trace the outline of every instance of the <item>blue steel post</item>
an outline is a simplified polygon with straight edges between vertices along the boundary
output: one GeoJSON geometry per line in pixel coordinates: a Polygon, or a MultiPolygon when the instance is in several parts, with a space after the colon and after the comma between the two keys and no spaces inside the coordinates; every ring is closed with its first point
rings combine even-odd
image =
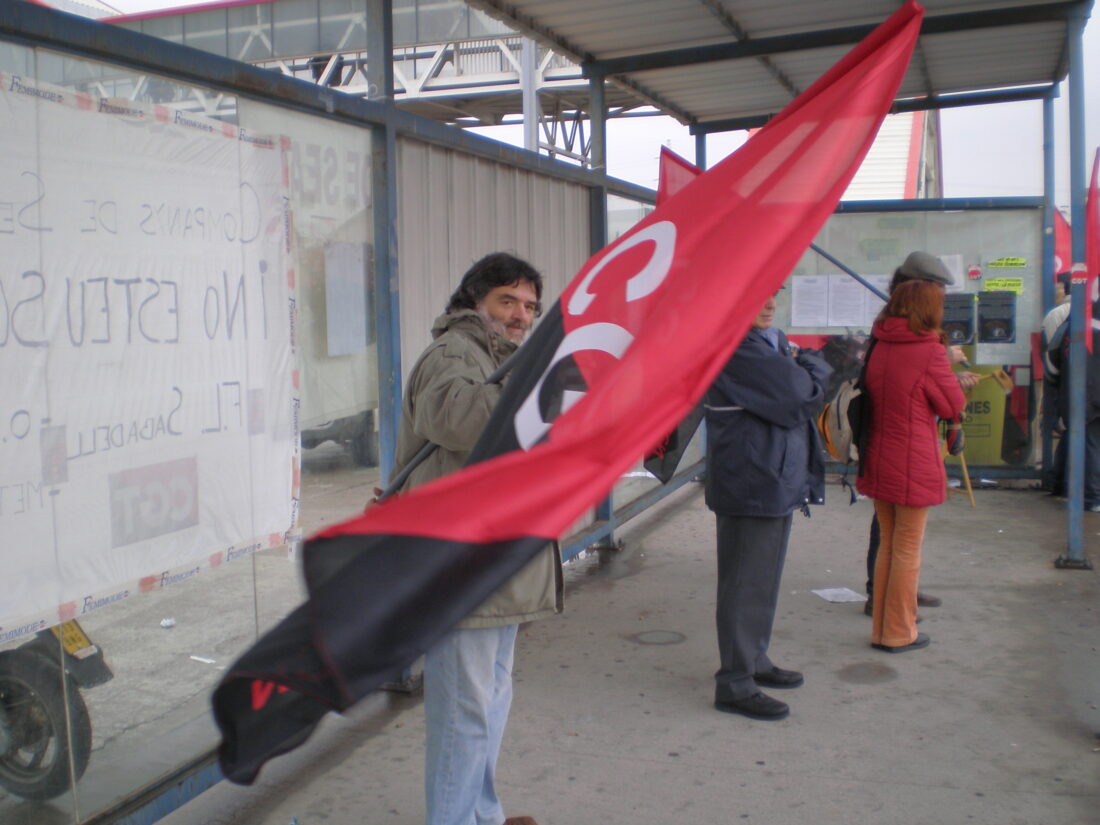
{"type": "MultiPolygon", "coordinates": [[[[589,78],[590,102],[589,108],[590,134],[590,158],[592,171],[599,176],[599,181],[590,187],[590,250],[593,255],[608,244],[606,168],[606,115],[604,77],[601,73],[589,78]]],[[[596,505],[596,519],[609,525],[607,534],[599,540],[598,545],[606,547],[614,546],[614,513],[611,495],[596,505]]]]}
{"type": "Polygon", "coordinates": [[[1042,279],[1040,293],[1044,314],[1053,308],[1055,291],[1054,287],[1055,263],[1054,213],[1056,208],[1055,198],[1054,107],[1055,91],[1043,98],[1043,151],[1044,197],[1042,267],[1042,279]]]}
{"type": "Polygon", "coordinates": [[[1069,111],[1071,208],[1073,273],[1071,291],[1071,334],[1068,376],[1069,383],[1067,543],[1065,555],[1058,558],[1055,563],[1059,568],[1092,569],[1083,553],[1083,486],[1085,467],[1085,424],[1086,352],[1084,338],[1086,290],[1085,285],[1085,181],[1083,31],[1086,20],[1086,10],[1077,6],[1070,21],[1067,40],[1069,55],[1069,111]]]}
{"type": "Polygon", "coordinates": [[[707,133],[699,133],[695,135],[695,164],[700,170],[705,170],[707,166],[706,148],[706,143],[707,133]]]}
{"type": "MultiPolygon", "coordinates": [[[[1050,93],[1043,100],[1043,159],[1044,181],[1043,241],[1040,293],[1044,317],[1053,307],[1054,301],[1054,255],[1055,249],[1054,226],[1055,195],[1054,132],[1054,94],[1050,93]]],[[[1045,472],[1050,468],[1053,460],[1053,450],[1051,434],[1046,427],[1041,427],[1042,451],[1042,466],[1045,472]]],[[[1043,398],[1043,406],[1049,401],[1043,398]]],[[[1040,420],[1045,420],[1041,411],[1040,420]]]]}
{"type": "MultiPolygon", "coordinates": [[[[391,117],[387,116],[384,123],[371,127],[371,178],[373,213],[373,253],[370,264],[373,275],[373,294],[369,303],[374,307],[378,369],[380,474],[383,487],[392,470],[401,405],[400,314],[397,245],[397,229],[396,135],[391,117]]],[[[368,66],[369,97],[383,104],[391,116],[393,112],[392,19],[392,0],[370,0],[367,4],[368,66]]]]}
{"type": "MultiPolygon", "coordinates": [[[[400,361],[399,286],[396,229],[397,224],[396,131],[391,117],[394,111],[392,0],[367,0],[368,65],[367,75],[370,97],[376,97],[387,108],[385,122],[371,127],[371,176],[374,232],[373,281],[378,367],[380,470],[383,487],[392,471],[401,406],[400,361]]],[[[422,686],[422,676],[406,668],[397,681],[383,683],[383,689],[403,693],[414,693],[422,686]]]]}

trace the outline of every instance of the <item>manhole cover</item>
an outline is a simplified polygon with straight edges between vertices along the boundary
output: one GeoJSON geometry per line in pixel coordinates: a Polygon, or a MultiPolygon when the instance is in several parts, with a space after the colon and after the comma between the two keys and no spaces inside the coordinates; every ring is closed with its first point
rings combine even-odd
{"type": "Polygon", "coordinates": [[[684,641],[686,637],[682,634],[674,631],[654,630],[636,634],[631,638],[638,643],[652,645],[663,645],[676,644],[684,641]]]}

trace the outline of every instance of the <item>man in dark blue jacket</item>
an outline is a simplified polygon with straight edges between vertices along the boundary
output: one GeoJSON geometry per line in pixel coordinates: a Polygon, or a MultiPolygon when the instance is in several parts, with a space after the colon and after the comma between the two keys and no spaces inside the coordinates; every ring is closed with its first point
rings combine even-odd
{"type": "Polygon", "coordinates": [[[803,674],[774,666],[767,653],[794,511],[824,502],[824,469],[819,438],[814,422],[823,402],[824,388],[832,370],[817,354],[805,353],[794,356],[784,333],[774,326],[775,298],[769,298],[754,321],[753,326],[706,395],[707,451],[706,503],[717,515],[718,589],[716,619],[721,666],[716,675],[715,708],[761,720],[779,720],[790,714],[788,705],[761,692],[761,687],[794,688],[803,684],[803,674]]]}

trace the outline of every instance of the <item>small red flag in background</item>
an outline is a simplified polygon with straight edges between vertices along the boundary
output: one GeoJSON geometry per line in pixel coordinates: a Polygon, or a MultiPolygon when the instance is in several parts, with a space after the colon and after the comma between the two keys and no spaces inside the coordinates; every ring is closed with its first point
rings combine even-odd
{"type": "Polygon", "coordinates": [[[690,183],[701,173],[700,169],[666,147],[662,145],[660,155],[659,166],[658,187],[656,201],[658,206],[662,205],[666,200],[690,183]]]}
{"type": "Polygon", "coordinates": [[[223,737],[219,755],[224,775],[235,782],[252,782],[265,761],[302,743],[328,709],[343,710],[400,672],[612,489],[622,473],[685,417],[736,348],[765,299],[781,285],[839,200],[872,143],[904,76],[920,30],[923,8],[910,0],[731,156],[678,191],[625,234],[590,259],[522,348],[489,424],[465,469],[372,507],[361,516],[328,528],[303,546],[303,570],[309,598],[233,664],[213,695],[213,711],[223,737]]]}
{"type": "Polygon", "coordinates": [[[1054,275],[1069,271],[1072,261],[1072,255],[1071,228],[1069,223],[1061,212],[1055,208],[1054,216],[1055,259],[1054,264],[1054,275]]]}

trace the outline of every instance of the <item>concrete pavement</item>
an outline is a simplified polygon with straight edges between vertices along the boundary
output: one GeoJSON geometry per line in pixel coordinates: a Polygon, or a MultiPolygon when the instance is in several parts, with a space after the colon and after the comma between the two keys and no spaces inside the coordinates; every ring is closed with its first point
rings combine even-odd
{"type": "MultiPolygon", "coordinates": [[[[1100,582],[1096,571],[1056,571],[1051,561],[1063,551],[1064,504],[1035,491],[978,490],[976,509],[959,495],[931,513],[921,587],[943,597],[943,607],[922,610],[930,648],[898,656],[872,650],[862,603],[832,604],[811,591],[842,586],[862,593],[870,501],[849,506],[847,492],[830,484],[827,506],[796,518],[771,651],[776,663],[805,672],[803,688],[775,693],[793,708],[784,722],[759,722],[713,710],[714,523],[693,483],[630,524],[621,534],[626,549],[602,558],[595,554],[568,564],[566,614],[522,629],[517,647],[515,700],[501,758],[500,783],[508,815],[530,814],[542,825],[670,825],[674,823],[735,823],[1069,825],[1100,823],[1100,582]]],[[[330,716],[309,744],[267,766],[256,785],[246,789],[223,782],[161,821],[167,825],[297,825],[421,825],[423,714],[420,698],[381,693],[366,700],[345,718],[330,716]]],[[[1086,515],[1087,553],[1100,566],[1100,516],[1086,515]]]]}

